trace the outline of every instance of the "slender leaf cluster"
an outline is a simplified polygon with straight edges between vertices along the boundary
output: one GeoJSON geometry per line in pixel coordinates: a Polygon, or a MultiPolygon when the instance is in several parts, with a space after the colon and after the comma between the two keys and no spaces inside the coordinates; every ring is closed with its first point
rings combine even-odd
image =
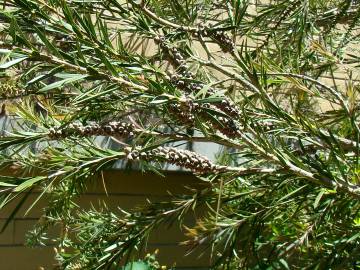
{"type": "Polygon", "coordinates": [[[190,252],[206,246],[211,254],[213,269],[355,269],[360,263],[360,200],[359,57],[360,4],[356,1],[342,0],[275,0],[271,1],[229,0],[212,1],[204,0],[105,0],[101,1],[41,0],[0,0],[0,97],[2,104],[0,116],[5,126],[0,138],[1,208],[24,191],[40,189],[41,196],[48,196],[49,203],[37,225],[29,235],[29,244],[46,243],[46,232],[52,226],[61,225],[63,233],[53,240],[57,243],[57,257],[59,269],[113,269],[128,259],[138,257],[154,229],[163,224],[181,224],[187,214],[198,209],[207,209],[195,225],[186,228],[188,240],[184,243],[190,252]],[[128,168],[159,172],[169,163],[190,171],[210,185],[206,189],[158,203],[150,203],[128,212],[113,212],[108,209],[86,211],[78,208],[75,202],[95,176],[121,163],[128,168]],[[192,146],[198,142],[221,146],[215,162],[197,152],[192,146]]]}

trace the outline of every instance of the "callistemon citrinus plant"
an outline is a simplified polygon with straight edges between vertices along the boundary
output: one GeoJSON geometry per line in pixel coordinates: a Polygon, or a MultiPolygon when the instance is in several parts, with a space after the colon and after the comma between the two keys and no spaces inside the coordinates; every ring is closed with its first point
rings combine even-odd
{"type": "MultiPolygon", "coordinates": [[[[8,124],[1,135],[1,168],[15,170],[17,176],[1,176],[2,207],[20,193],[39,188],[51,197],[39,223],[29,235],[29,244],[39,244],[50,227],[61,223],[65,232],[56,238],[58,264],[61,269],[108,269],[140,253],[152,231],[161,225],[181,221],[187,213],[201,209],[202,215],[194,226],[185,228],[187,252],[206,247],[211,256],[211,267],[222,269],[350,269],[358,267],[360,262],[359,99],[358,67],[360,59],[359,34],[360,5],[357,1],[333,0],[252,1],[248,0],[162,0],[135,1],[1,0],[1,80],[2,120],[8,124]],[[208,183],[204,189],[185,196],[147,205],[129,212],[115,212],[77,209],[73,201],[85,190],[90,178],[119,163],[131,168],[146,171],[160,171],[169,164],[188,171],[208,183]],[[195,151],[197,142],[220,147],[215,160],[195,151]],[[112,144],[100,143],[100,138],[110,140],[112,144]]],[[[25,201],[32,207],[37,203],[25,201]]]]}

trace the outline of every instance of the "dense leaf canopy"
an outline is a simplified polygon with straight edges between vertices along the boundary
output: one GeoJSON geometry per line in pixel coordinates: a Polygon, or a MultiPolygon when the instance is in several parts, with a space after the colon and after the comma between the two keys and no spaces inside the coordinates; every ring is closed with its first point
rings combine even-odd
{"type": "Polygon", "coordinates": [[[2,106],[1,119],[8,124],[0,139],[1,201],[3,206],[24,191],[40,189],[51,198],[42,218],[29,236],[29,244],[40,244],[50,226],[61,224],[66,231],[57,240],[59,269],[105,269],[113,267],[125,258],[135,258],[155,227],[182,219],[186,214],[199,208],[207,209],[195,226],[187,229],[189,251],[205,245],[212,254],[212,267],[222,269],[355,269],[360,263],[359,96],[359,33],[360,3],[348,0],[287,0],[261,1],[239,0],[139,0],[86,0],[3,0],[0,16],[1,92],[2,106]],[[78,209],[73,201],[84,192],[90,178],[120,163],[127,168],[160,172],[168,163],[190,171],[209,184],[206,189],[172,200],[149,204],[130,212],[90,211],[78,209]],[[220,145],[221,149],[215,161],[194,151],[191,145],[197,142],[220,145]],[[5,174],[9,170],[14,172],[12,176],[5,174]]]}

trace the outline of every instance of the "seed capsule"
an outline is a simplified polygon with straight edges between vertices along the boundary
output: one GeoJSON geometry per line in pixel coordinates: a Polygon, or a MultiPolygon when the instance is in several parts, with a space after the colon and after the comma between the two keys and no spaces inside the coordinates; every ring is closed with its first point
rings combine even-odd
{"type": "Polygon", "coordinates": [[[58,139],[69,136],[81,136],[104,135],[109,135],[107,136],[118,135],[125,136],[129,137],[134,135],[134,128],[132,124],[121,122],[116,122],[114,121],[107,124],[101,126],[96,123],[90,123],[84,126],[79,123],[72,123],[65,127],[53,127],[49,129],[49,137],[54,139],[58,139]]]}
{"type": "MultiPolygon", "coordinates": [[[[164,148],[160,147],[146,152],[142,152],[138,153],[137,150],[133,150],[127,157],[130,159],[137,159],[139,158],[145,160],[152,161],[165,158],[169,163],[187,168],[197,173],[212,173],[223,170],[223,166],[219,166],[211,163],[211,161],[204,157],[196,153],[186,150],[181,150],[176,148],[168,147],[164,148]]],[[[129,148],[123,150],[126,152],[129,148]]]]}

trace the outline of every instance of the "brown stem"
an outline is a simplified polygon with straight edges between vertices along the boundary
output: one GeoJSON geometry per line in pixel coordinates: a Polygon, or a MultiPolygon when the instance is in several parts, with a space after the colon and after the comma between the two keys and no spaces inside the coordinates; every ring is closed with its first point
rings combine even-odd
{"type": "MultiPolygon", "coordinates": [[[[73,70],[78,72],[81,74],[89,74],[87,68],[67,62],[59,58],[54,56],[50,56],[40,52],[35,56],[33,51],[15,46],[6,44],[4,42],[0,42],[0,48],[14,49],[18,50],[27,55],[30,56],[29,61],[44,61],[48,63],[56,64],[62,66],[67,69],[73,70]]],[[[132,82],[119,77],[112,76],[103,72],[98,72],[98,75],[109,80],[110,81],[118,83],[138,90],[147,91],[148,88],[144,86],[136,84],[132,82]]]]}

